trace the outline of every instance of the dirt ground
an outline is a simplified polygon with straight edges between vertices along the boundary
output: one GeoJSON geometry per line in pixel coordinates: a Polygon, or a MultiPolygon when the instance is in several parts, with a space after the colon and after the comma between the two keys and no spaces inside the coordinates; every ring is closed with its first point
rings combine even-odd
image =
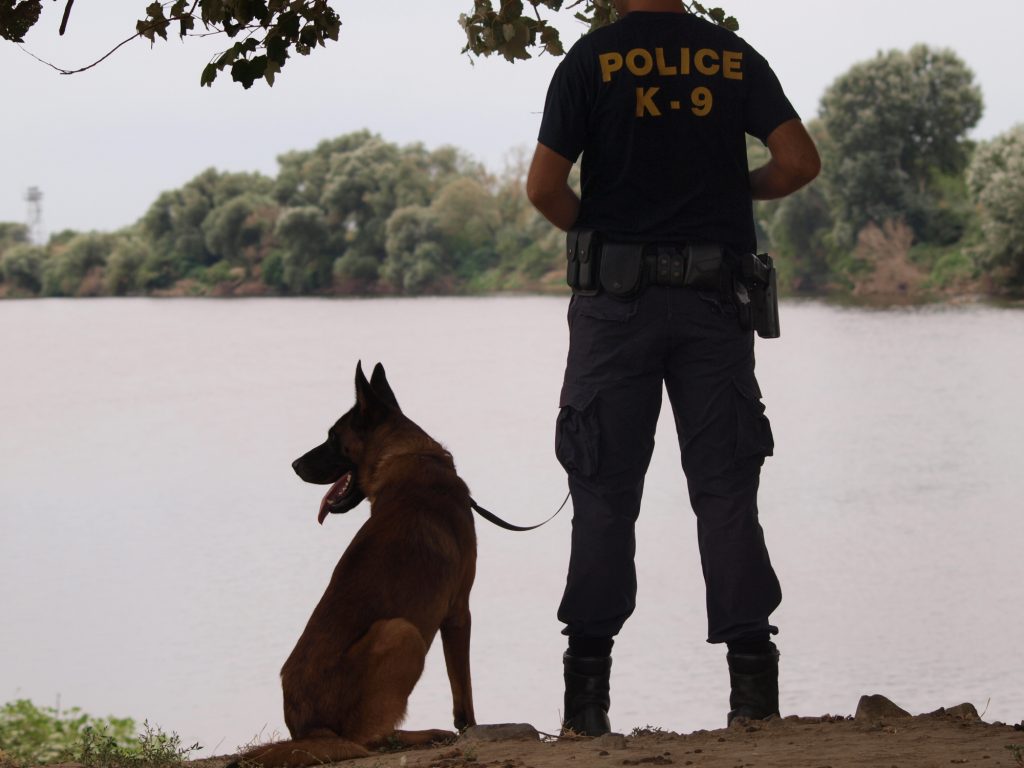
{"type": "MultiPolygon", "coordinates": [[[[933,768],[961,765],[989,768],[1024,767],[1024,722],[1014,725],[982,722],[971,704],[912,717],[882,697],[864,697],[855,716],[787,717],[761,721],[737,721],[728,729],[680,734],[650,728],[627,735],[610,734],[599,738],[560,738],[536,734],[530,726],[484,726],[472,729],[451,744],[434,748],[384,753],[344,763],[345,768],[565,768],[667,765],[703,768],[933,768]]],[[[192,763],[197,768],[221,768],[227,758],[210,758],[192,763]]]]}

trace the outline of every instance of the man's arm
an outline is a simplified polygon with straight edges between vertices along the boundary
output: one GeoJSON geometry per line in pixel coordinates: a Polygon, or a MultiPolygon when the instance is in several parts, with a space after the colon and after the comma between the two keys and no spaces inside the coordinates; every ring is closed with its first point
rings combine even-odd
{"type": "Polygon", "coordinates": [[[527,197],[538,211],[548,220],[563,231],[570,229],[578,217],[580,206],[580,199],[568,184],[568,177],[572,166],[572,162],[543,144],[538,143],[528,174],[526,185],[527,197]]]}
{"type": "Polygon", "coordinates": [[[820,171],[821,161],[814,143],[801,121],[795,118],[781,124],[766,139],[771,158],[766,164],[749,172],[752,197],[756,200],[768,200],[784,197],[796,191],[814,179],[820,171]]]}

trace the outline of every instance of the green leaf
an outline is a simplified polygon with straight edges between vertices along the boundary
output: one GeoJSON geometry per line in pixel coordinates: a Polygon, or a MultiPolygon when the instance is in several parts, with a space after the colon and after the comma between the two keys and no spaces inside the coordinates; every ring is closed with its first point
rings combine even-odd
{"type": "Polygon", "coordinates": [[[223,0],[207,0],[200,4],[203,21],[207,23],[218,23],[223,21],[224,11],[223,0]]]}
{"type": "Polygon", "coordinates": [[[282,66],[288,57],[288,51],[289,47],[288,42],[275,35],[274,37],[268,37],[265,41],[265,48],[267,52],[268,59],[277,63],[282,66]]]}
{"type": "Polygon", "coordinates": [[[25,0],[19,3],[12,0],[0,1],[0,37],[18,43],[23,42],[23,37],[38,20],[41,10],[41,0],[25,0]]]}
{"type": "Polygon", "coordinates": [[[201,77],[201,86],[211,86],[215,79],[218,73],[218,66],[214,63],[209,63],[203,70],[201,77]]]}
{"type": "Polygon", "coordinates": [[[268,58],[267,64],[265,69],[264,76],[269,86],[273,87],[276,74],[280,72],[282,65],[280,62],[272,60],[268,58]]]}
{"type": "Polygon", "coordinates": [[[265,57],[259,57],[263,59],[263,65],[258,64],[256,60],[251,61],[244,59],[239,59],[233,63],[231,69],[232,79],[237,82],[241,83],[245,89],[249,89],[255,81],[263,76],[266,61],[265,57]]]}

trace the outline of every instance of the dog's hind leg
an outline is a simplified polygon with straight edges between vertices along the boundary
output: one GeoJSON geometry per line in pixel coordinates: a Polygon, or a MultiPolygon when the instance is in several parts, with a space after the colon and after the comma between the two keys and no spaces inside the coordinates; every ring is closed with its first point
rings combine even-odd
{"type": "Polygon", "coordinates": [[[345,736],[358,743],[368,745],[384,745],[393,740],[396,727],[405,717],[408,699],[424,668],[427,646],[418,629],[408,620],[397,618],[374,622],[366,634],[346,654],[348,666],[359,670],[356,695],[353,699],[357,702],[346,723],[345,736]]]}

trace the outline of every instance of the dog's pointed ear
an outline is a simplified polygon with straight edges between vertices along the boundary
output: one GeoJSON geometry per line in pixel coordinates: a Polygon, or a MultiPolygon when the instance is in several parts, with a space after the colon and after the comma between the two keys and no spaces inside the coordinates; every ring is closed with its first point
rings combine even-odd
{"type": "Polygon", "coordinates": [[[380,397],[384,402],[390,405],[397,410],[401,410],[393,391],[387,380],[385,371],[381,363],[377,363],[371,375],[370,384],[372,388],[380,397]]]}
{"type": "Polygon", "coordinates": [[[370,383],[366,378],[361,367],[361,360],[357,364],[355,379],[356,397],[359,412],[364,415],[378,405],[380,400],[370,383]]]}

